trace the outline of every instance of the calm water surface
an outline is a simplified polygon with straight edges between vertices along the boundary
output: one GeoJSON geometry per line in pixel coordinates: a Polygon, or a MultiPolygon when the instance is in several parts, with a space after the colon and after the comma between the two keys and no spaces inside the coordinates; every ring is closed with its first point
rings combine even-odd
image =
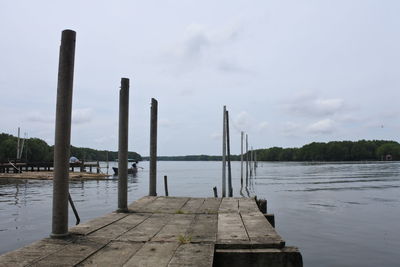
{"type": "MultiPolygon", "coordinates": [[[[268,199],[268,211],[275,214],[276,228],[290,246],[298,246],[302,253],[305,266],[400,266],[400,162],[382,163],[378,162],[360,163],[281,163],[260,163],[256,176],[251,183],[250,194],[268,199]]],[[[0,181],[0,254],[17,248],[48,236],[51,231],[51,215],[52,181],[0,181]]],[[[213,196],[212,186],[217,186],[220,194],[220,184],[221,162],[158,162],[158,195],[163,195],[162,176],[168,175],[169,189],[170,195],[209,197],[213,196]]],[[[117,205],[117,181],[113,179],[102,181],[70,182],[70,192],[83,222],[115,210],[117,205]]],[[[139,165],[145,168],[137,176],[129,178],[129,202],[148,194],[148,162],[144,162],[139,165]]],[[[240,163],[234,162],[232,167],[234,178],[234,194],[240,197],[240,163]]],[[[74,225],[75,219],[70,211],[70,226],[74,225]]]]}

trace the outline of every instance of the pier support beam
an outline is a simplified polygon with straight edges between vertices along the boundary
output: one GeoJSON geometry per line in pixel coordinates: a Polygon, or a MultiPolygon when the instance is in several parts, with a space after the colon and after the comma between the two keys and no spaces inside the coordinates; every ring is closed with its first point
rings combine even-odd
{"type": "Polygon", "coordinates": [[[127,197],[127,192],[128,156],[128,132],[129,110],[129,79],[125,78],[121,78],[121,86],[119,98],[119,136],[118,159],[118,212],[128,212],[127,197]]]}
{"type": "Polygon", "coordinates": [[[73,86],[74,64],[75,52],[76,32],[71,30],[63,30],[62,35],[59,58],[56,113],[55,137],[54,154],[54,168],[53,191],[52,227],[51,237],[64,237],[68,235],[68,206],[69,184],[69,167],[70,145],[72,104],[73,86]]]}
{"type": "Polygon", "coordinates": [[[223,109],[223,133],[222,152],[222,197],[226,197],[226,106],[224,106],[223,109]]]}
{"type": "Polygon", "coordinates": [[[157,183],[157,127],[158,107],[158,103],[156,99],[152,98],[151,103],[151,109],[150,132],[150,158],[149,181],[149,195],[152,196],[156,196],[157,194],[157,189],[156,191],[157,183]]]}

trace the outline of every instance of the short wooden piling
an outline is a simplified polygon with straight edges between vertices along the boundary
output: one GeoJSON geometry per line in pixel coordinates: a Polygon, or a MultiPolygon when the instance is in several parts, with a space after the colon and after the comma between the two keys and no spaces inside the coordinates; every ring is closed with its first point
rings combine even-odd
{"type": "Polygon", "coordinates": [[[168,186],[167,177],[165,174],[164,178],[164,182],[165,192],[165,196],[166,196],[170,195],[168,193],[168,186]]]}
{"type": "Polygon", "coordinates": [[[156,171],[157,173],[157,127],[158,107],[158,103],[156,99],[152,98],[151,103],[151,109],[150,132],[150,158],[149,181],[149,195],[152,196],[156,196],[157,194],[156,185],[157,187],[156,171]]]}
{"type": "Polygon", "coordinates": [[[76,35],[75,31],[65,29],[62,33],[59,60],[57,95],[55,135],[54,156],[54,168],[53,191],[52,226],[52,230],[51,237],[64,237],[68,235],[68,205],[69,183],[69,175],[68,171],[69,167],[70,141],[73,86],[75,47],[76,35]]]}
{"type": "Polygon", "coordinates": [[[217,186],[213,187],[214,197],[217,198],[218,198],[217,187],[215,187],[217,186]]]}
{"type": "Polygon", "coordinates": [[[118,212],[128,212],[127,195],[127,190],[128,152],[128,132],[129,110],[129,79],[125,78],[121,78],[121,87],[119,97],[119,136],[118,159],[118,212]]]}

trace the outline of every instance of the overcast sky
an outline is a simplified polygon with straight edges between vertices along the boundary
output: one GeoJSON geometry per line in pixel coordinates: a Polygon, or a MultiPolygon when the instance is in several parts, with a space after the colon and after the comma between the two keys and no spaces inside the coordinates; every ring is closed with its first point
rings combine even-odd
{"type": "Polygon", "coordinates": [[[2,0],[0,6],[0,131],[16,135],[18,126],[31,137],[38,137],[53,145],[59,47],[62,29],[71,29],[77,32],[73,105],[72,145],[100,149],[117,150],[118,122],[118,97],[121,77],[130,78],[130,105],[129,150],[136,151],[143,155],[149,155],[149,131],[150,101],[153,96],[159,101],[158,155],[221,154],[222,109],[225,104],[230,112],[232,153],[240,153],[240,130],[248,132],[250,144],[256,149],[274,146],[297,147],[313,141],[376,139],[400,140],[400,1],[379,0],[247,1],[86,1],[34,1],[2,0]]]}

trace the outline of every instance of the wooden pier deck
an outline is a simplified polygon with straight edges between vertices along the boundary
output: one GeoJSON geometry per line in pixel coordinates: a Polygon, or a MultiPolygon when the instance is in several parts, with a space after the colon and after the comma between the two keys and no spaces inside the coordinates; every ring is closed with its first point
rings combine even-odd
{"type": "Polygon", "coordinates": [[[283,266],[287,267],[302,266],[302,260],[301,255],[297,248],[285,246],[285,242],[260,212],[254,199],[246,198],[200,198],[178,197],[144,197],[129,205],[129,213],[111,213],[74,227],[70,228],[71,237],[65,240],[47,238],[22,248],[0,256],[0,266],[154,266],[158,267],[167,266],[283,266]]]}

